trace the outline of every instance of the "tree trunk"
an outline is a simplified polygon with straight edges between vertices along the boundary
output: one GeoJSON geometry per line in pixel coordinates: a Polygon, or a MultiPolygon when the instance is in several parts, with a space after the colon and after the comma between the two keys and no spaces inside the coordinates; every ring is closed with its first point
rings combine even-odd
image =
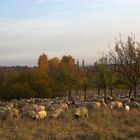
{"type": "Polygon", "coordinates": [[[137,84],[135,84],[137,83],[133,84],[133,86],[134,98],[137,98],[137,84]]]}
{"type": "Polygon", "coordinates": [[[129,92],[129,98],[131,98],[132,91],[132,87],[130,87],[129,92]]]}
{"type": "Polygon", "coordinates": [[[71,90],[70,89],[68,90],[69,94],[69,99],[71,96],[71,90]]]}
{"type": "Polygon", "coordinates": [[[104,88],[104,97],[105,103],[107,103],[107,99],[106,88],[104,88]]]}
{"type": "Polygon", "coordinates": [[[100,95],[100,88],[98,86],[98,99],[100,95]]]}

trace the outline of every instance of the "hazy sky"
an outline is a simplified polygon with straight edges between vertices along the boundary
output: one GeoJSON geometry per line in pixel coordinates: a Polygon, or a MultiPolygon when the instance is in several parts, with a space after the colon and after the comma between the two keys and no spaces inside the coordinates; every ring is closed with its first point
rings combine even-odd
{"type": "Polygon", "coordinates": [[[86,63],[91,64],[99,57],[102,52],[107,50],[109,46],[113,46],[116,37],[121,33],[124,38],[132,33],[136,35],[137,39],[140,40],[140,0],[0,0],[0,65],[36,65],[38,57],[42,53],[46,53],[50,58],[57,55],[60,59],[64,54],[73,56],[77,59],[78,57],[80,60],[85,59],[86,63]]]}

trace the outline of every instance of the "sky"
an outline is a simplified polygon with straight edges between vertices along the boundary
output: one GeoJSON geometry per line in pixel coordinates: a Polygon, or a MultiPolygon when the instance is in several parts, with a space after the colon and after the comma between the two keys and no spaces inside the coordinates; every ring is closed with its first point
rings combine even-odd
{"type": "Polygon", "coordinates": [[[93,64],[103,53],[108,51],[110,47],[114,47],[115,43],[115,39],[121,34],[123,40],[133,33],[136,37],[139,42],[140,38],[140,0],[0,0],[0,65],[5,66],[21,65],[25,65],[32,66],[37,65],[37,61],[40,54],[46,53],[49,59],[56,56],[60,58],[64,55],[72,55],[75,59],[79,59],[80,63],[84,58],[87,65],[93,64]]]}

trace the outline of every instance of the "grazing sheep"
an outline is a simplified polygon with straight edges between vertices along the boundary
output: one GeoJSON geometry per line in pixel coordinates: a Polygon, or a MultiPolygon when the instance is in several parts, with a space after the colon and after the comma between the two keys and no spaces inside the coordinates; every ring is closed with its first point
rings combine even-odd
{"type": "Polygon", "coordinates": [[[7,107],[2,106],[1,105],[0,110],[4,110],[5,112],[6,108],[7,107]]]}
{"type": "Polygon", "coordinates": [[[98,110],[101,106],[101,103],[99,102],[93,102],[93,104],[94,110],[98,110]]]}
{"type": "Polygon", "coordinates": [[[18,104],[18,109],[21,109],[22,112],[23,108],[27,107],[28,105],[28,103],[21,101],[19,101],[18,104]]]}
{"type": "Polygon", "coordinates": [[[104,99],[99,99],[99,103],[100,102],[102,108],[104,108],[108,105],[106,104],[104,99]]]}
{"type": "Polygon", "coordinates": [[[8,110],[10,109],[6,110],[7,118],[8,119],[19,118],[19,113],[17,109],[13,108],[13,109],[8,110]]]}
{"type": "Polygon", "coordinates": [[[39,120],[42,120],[46,118],[47,116],[47,112],[45,111],[41,111],[37,112],[37,118],[35,119],[39,120]]]}
{"type": "Polygon", "coordinates": [[[126,110],[126,112],[130,111],[130,107],[127,105],[126,104],[123,108],[125,112],[126,110]]]}
{"type": "Polygon", "coordinates": [[[77,107],[79,108],[75,108],[72,112],[72,116],[77,119],[79,118],[88,117],[88,109],[85,107],[77,107]]]}
{"type": "Polygon", "coordinates": [[[0,110],[0,119],[3,120],[7,120],[7,114],[5,110],[0,110]]]}
{"type": "Polygon", "coordinates": [[[63,109],[59,108],[57,109],[51,114],[50,118],[59,119],[63,119],[65,116],[65,111],[63,109]]]}
{"type": "Polygon", "coordinates": [[[101,106],[100,102],[83,102],[76,104],[77,109],[79,107],[85,107],[89,110],[93,111],[94,110],[98,110],[101,106]]]}
{"type": "Polygon", "coordinates": [[[114,102],[110,102],[108,105],[110,109],[116,109],[117,110],[122,109],[123,105],[123,103],[119,101],[112,101],[114,102]]]}
{"type": "Polygon", "coordinates": [[[107,96],[107,101],[110,102],[113,100],[113,97],[109,96],[107,96]]]}
{"type": "Polygon", "coordinates": [[[132,101],[134,102],[131,102],[127,104],[130,108],[131,109],[139,109],[140,106],[138,102],[132,101]]]}
{"type": "Polygon", "coordinates": [[[105,101],[103,98],[98,100],[100,103],[104,103],[105,101]]]}
{"type": "Polygon", "coordinates": [[[40,104],[37,108],[38,111],[45,111],[45,106],[41,105],[40,104]]]}
{"type": "Polygon", "coordinates": [[[101,103],[101,107],[104,108],[108,107],[107,106],[107,104],[105,103],[101,103]]]}
{"type": "Polygon", "coordinates": [[[21,118],[24,119],[38,119],[38,116],[35,111],[31,110],[33,111],[29,110],[31,111],[28,111],[21,113],[21,118]]]}
{"type": "Polygon", "coordinates": [[[26,109],[24,110],[31,110],[38,111],[38,107],[37,104],[30,104],[24,108],[26,109]]]}
{"type": "Polygon", "coordinates": [[[58,105],[58,108],[60,108],[64,110],[65,111],[69,110],[68,109],[68,105],[66,103],[62,103],[58,105]]]}
{"type": "Polygon", "coordinates": [[[10,110],[11,109],[14,107],[13,103],[8,103],[5,105],[6,109],[10,110]]]}

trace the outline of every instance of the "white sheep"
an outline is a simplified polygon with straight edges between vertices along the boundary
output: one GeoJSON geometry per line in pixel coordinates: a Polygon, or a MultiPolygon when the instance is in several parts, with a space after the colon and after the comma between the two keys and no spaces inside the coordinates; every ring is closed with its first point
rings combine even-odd
{"type": "Polygon", "coordinates": [[[47,116],[47,112],[45,111],[39,111],[38,113],[37,111],[36,118],[38,120],[42,120],[46,118],[47,116]]]}
{"type": "Polygon", "coordinates": [[[126,104],[123,108],[124,111],[129,112],[130,111],[130,107],[127,105],[126,104]]]}
{"type": "Polygon", "coordinates": [[[63,119],[65,116],[65,111],[63,109],[59,108],[55,110],[50,116],[50,118],[59,119],[63,119]]]}
{"type": "Polygon", "coordinates": [[[108,105],[110,109],[114,109],[118,110],[122,109],[123,105],[123,103],[119,101],[113,101],[108,104],[108,105]]]}
{"type": "Polygon", "coordinates": [[[85,107],[77,107],[79,108],[74,108],[76,109],[72,110],[72,116],[77,119],[80,118],[84,117],[88,117],[88,109],[85,107]]]}
{"type": "Polygon", "coordinates": [[[37,104],[30,104],[27,106],[25,106],[25,110],[29,110],[38,111],[38,107],[37,104]]]}
{"type": "Polygon", "coordinates": [[[101,103],[99,102],[93,102],[93,106],[94,110],[98,110],[101,106],[101,103]]]}
{"type": "Polygon", "coordinates": [[[66,103],[62,103],[58,105],[58,108],[60,108],[64,110],[65,111],[69,110],[68,109],[68,105],[66,103]]]}
{"type": "Polygon", "coordinates": [[[19,113],[18,109],[12,108],[13,109],[8,110],[10,109],[6,110],[7,116],[8,119],[19,118],[19,113]]]}
{"type": "Polygon", "coordinates": [[[45,111],[45,106],[43,105],[39,105],[37,108],[38,111],[45,111]]]}

